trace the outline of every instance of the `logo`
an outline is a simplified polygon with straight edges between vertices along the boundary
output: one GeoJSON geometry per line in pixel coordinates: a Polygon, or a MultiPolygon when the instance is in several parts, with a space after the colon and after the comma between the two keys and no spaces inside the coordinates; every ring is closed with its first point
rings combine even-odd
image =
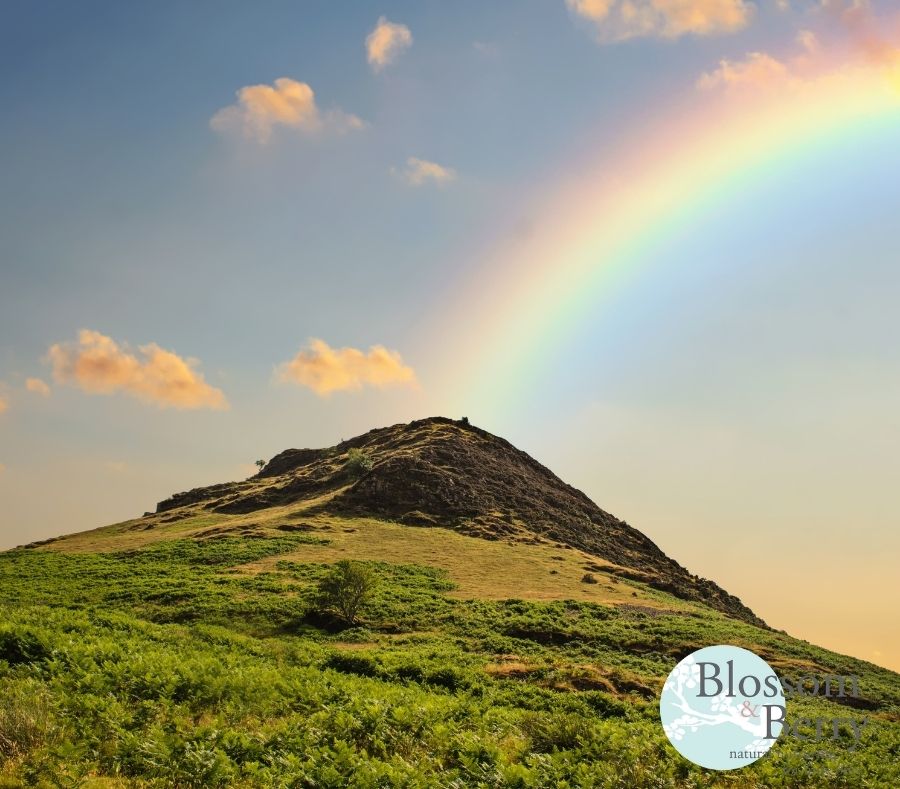
{"type": "Polygon", "coordinates": [[[697,650],[677,664],[666,680],[660,697],[660,715],[664,731],[672,745],[686,758],[703,767],[719,770],[736,769],[752,763],[766,754],[782,731],[785,719],[785,698],[780,679],[764,660],[748,650],[728,645],[716,645],[697,650]]]}

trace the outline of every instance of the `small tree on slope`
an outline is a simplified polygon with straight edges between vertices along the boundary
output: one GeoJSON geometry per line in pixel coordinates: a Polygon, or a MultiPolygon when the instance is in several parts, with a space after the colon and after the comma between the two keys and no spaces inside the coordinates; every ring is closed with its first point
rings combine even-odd
{"type": "Polygon", "coordinates": [[[372,597],[376,583],[375,578],[370,569],[361,563],[348,560],[341,560],[334,567],[318,584],[318,603],[321,608],[334,613],[350,626],[356,626],[361,609],[372,597]]]}

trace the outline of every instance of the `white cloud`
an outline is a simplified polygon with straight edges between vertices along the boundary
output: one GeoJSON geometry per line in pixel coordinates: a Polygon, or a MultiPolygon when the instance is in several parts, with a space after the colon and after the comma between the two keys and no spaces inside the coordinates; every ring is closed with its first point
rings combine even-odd
{"type": "Polygon", "coordinates": [[[390,22],[383,15],[378,21],[375,27],[366,38],[366,44],[367,60],[374,71],[378,72],[392,62],[404,51],[412,45],[413,39],[410,29],[404,25],[390,22]]]}
{"type": "Polygon", "coordinates": [[[412,186],[421,186],[431,181],[440,185],[453,181],[457,176],[454,170],[433,162],[409,156],[404,167],[391,169],[394,174],[412,186]]]}
{"type": "Polygon", "coordinates": [[[566,0],[567,5],[573,13],[593,24],[601,41],[620,41],[638,37],[676,38],[689,34],[701,36],[735,32],[748,24],[755,9],[754,4],[745,0],[566,0]]]}
{"type": "Polygon", "coordinates": [[[238,133],[261,144],[268,142],[275,127],[282,126],[310,135],[328,131],[340,133],[364,127],[364,122],[356,116],[336,109],[321,112],[317,105],[314,92],[309,84],[284,77],[274,80],[273,86],[262,84],[243,87],[236,92],[237,102],[218,111],[210,120],[211,129],[221,133],[238,133]]]}
{"type": "Polygon", "coordinates": [[[416,386],[416,373],[404,363],[399,353],[378,345],[371,346],[367,353],[351,347],[333,348],[320,339],[311,339],[308,349],[302,350],[291,360],[280,365],[277,371],[278,377],[283,381],[291,382],[309,388],[322,397],[336,391],[349,390],[358,390],[366,386],[381,388],[404,385],[416,386]]]}

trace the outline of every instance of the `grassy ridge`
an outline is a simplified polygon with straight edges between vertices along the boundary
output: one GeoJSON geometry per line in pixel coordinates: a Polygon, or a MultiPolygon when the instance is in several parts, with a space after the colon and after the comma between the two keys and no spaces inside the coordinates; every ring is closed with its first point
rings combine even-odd
{"type": "MultiPolygon", "coordinates": [[[[324,544],[322,535],[293,534],[265,539],[168,540],[129,550],[78,554],[20,549],[0,557],[0,786],[134,786],[463,787],[758,787],[900,786],[900,683],[893,673],[712,612],[606,605],[580,600],[537,601],[458,599],[446,571],[419,564],[370,562],[380,582],[362,628],[340,631],[314,610],[312,589],[328,565],[295,559],[300,548],[324,544]],[[658,723],[656,693],[678,657],[711,642],[745,645],[767,658],[780,674],[824,673],[859,674],[861,694],[879,709],[863,713],[871,720],[855,754],[849,736],[823,749],[783,738],[764,759],[734,775],[693,768],[668,745],[658,723]]],[[[789,716],[840,716],[852,712],[827,700],[808,698],[789,701],[789,716]]]]}

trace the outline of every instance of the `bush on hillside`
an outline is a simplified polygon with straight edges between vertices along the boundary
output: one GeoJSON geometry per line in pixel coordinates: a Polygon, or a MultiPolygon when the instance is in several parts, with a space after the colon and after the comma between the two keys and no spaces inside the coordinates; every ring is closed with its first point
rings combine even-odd
{"type": "Polygon", "coordinates": [[[371,457],[359,448],[351,448],[348,453],[346,462],[344,467],[352,476],[357,477],[361,476],[369,471],[373,468],[374,463],[371,457]]]}
{"type": "Polygon", "coordinates": [[[338,562],[330,572],[319,581],[317,592],[318,603],[321,609],[333,613],[351,627],[358,625],[360,610],[371,599],[376,587],[376,580],[370,568],[359,562],[343,560],[338,562]]]}

